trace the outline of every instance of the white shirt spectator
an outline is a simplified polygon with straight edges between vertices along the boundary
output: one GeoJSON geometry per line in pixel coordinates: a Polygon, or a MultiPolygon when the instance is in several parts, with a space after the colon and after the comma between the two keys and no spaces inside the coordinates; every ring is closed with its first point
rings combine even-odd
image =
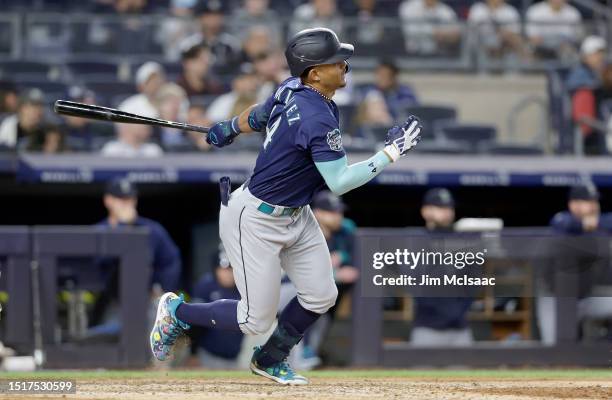
{"type": "Polygon", "coordinates": [[[457,21],[457,16],[453,9],[447,5],[439,1],[432,7],[428,7],[424,0],[409,0],[403,2],[399,8],[399,15],[402,21],[402,25],[406,43],[407,50],[411,52],[431,54],[436,52],[439,49],[434,36],[435,31],[444,31],[457,29],[457,25],[453,23],[457,21]]]}
{"type": "MultiPolygon", "coordinates": [[[[117,157],[128,157],[132,158],[147,157],[157,157],[163,154],[162,148],[156,143],[148,142],[153,131],[152,126],[139,124],[115,124],[117,132],[117,139],[106,143],[101,150],[102,156],[117,157]]],[[[157,109],[151,105],[149,101],[143,93],[139,95],[135,95],[121,104],[119,109],[126,112],[141,115],[145,117],[156,118],[159,114],[157,109]]]]}
{"type": "Polygon", "coordinates": [[[470,7],[468,21],[476,25],[498,25],[513,32],[520,33],[520,17],[518,11],[511,5],[504,3],[499,7],[494,9],[488,6],[486,3],[479,2],[470,7]]]}
{"type": "Polygon", "coordinates": [[[219,96],[209,105],[206,116],[214,123],[222,121],[230,118],[230,113],[233,108],[238,96],[237,92],[230,92],[219,96]]]}
{"type": "Polygon", "coordinates": [[[571,42],[578,43],[582,34],[581,24],[582,18],[578,10],[571,5],[565,4],[558,10],[554,10],[551,6],[548,1],[543,1],[529,7],[527,11],[526,18],[527,23],[526,30],[528,38],[541,38],[545,47],[554,47],[565,42],[571,42]]]}
{"type": "Polygon", "coordinates": [[[504,3],[497,8],[493,8],[483,2],[477,2],[470,9],[468,18],[468,22],[472,25],[476,27],[481,42],[488,48],[498,48],[502,45],[502,41],[499,35],[499,29],[501,29],[518,34],[520,33],[520,17],[518,11],[511,5],[504,3]]]}
{"type": "Polygon", "coordinates": [[[158,118],[159,114],[158,110],[144,94],[136,94],[131,96],[126,99],[117,107],[121,110],[133,110],[133,112],[139,115],[145,115],[154,118],[158,118]]]}
{"type": "Polygon", "coordinates": [[[289,37],[291,37],[301,30],[316,27],[322,27],[330,29],[340,35],[342,31],[343,25],[341,16],[336,12],[333,16],[327,17],[319,17],[314,6],[310,3],[306,3],[301,5],[295,9],[289,31],[289,37]]]}
{"type": "Polygon", "coordinates": [[[0,125],[0,145],[4,145],[11,148],[16,146],[17,142],[17,131],[18,119],[17,115],[10,115],[5,118],[0,125]]]}
{"type": "Polygon", "coordinates": [[[145,157],[158,157],[162,155],[163,151],[160,146],[154,143],[145,143],[138,147],[134,147],[118,140],[114,140],[105,144],[101,150],[101,154],[104,156],[113,157],[138,158],[145,157]]]}

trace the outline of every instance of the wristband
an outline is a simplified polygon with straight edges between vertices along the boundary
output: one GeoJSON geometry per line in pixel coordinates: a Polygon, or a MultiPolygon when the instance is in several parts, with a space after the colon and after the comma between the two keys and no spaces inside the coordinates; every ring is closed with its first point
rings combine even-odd
{"type": "Polygon", "coordinates": [[[230,127],[233,134],[232,136],[236,136],[239,135],[242,131],[240,130],[239,123],[239,118],[240,117],[236,116],[231,120],[230,125],[230,127]]]}
{"type": "Polygon", "coordinates": [[[397,161],[400,157],[400,151],[398,147],[398,146],[393,143],[390,144],[384,147],[383,152],[388,156],[391,161],[392,162],[393,162],[397,161]]]}

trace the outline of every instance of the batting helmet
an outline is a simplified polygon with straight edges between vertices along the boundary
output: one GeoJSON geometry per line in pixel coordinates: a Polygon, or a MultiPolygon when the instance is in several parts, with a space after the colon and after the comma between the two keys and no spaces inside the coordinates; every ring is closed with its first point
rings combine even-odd
{"type": "Polygon", "coordinates": [[[288,42],[285,54],[290,70],[292,76],[296,77],[301,75],[307,68],[318,65],[336,63],[340,61],[345,61],[353,55],[354,50],[354,46],[350,44],[340,42],[336,34],[332,30],[325,28],[313,28],[300,31],[288,42]]]}

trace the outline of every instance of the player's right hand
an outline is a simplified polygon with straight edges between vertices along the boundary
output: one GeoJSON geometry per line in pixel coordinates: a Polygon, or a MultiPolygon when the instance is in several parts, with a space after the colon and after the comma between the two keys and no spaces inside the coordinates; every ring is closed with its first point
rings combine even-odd
{"type": "Polygon", "coordinates": [[[237,118],[239,117],[234,117],[233,119],[229,120],[222,121],[214,124],[209,130],[206,137],[206,142],[217,147],[222,147],[231,144],[236,136],[237,136],[241,133],[239,128],[237,118]]]}
{"type": "Polygon", "coordinates": [[[407,120],[401,127],[395,126],[388,131],[385,141],[385,146],[383,150],[393,162],[397,161],[402,156],[403,156],[421,140],[420,134],[422,130],[422,126],[418,118],[414,116],[410,116],[407,120]]]}

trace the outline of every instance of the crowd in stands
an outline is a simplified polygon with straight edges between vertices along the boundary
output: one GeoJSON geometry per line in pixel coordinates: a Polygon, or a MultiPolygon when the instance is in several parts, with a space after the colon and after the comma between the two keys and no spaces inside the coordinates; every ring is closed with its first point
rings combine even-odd
{"type": "MultiPolygon", "coordinates": [[[[23,2],[4,0],[6,11],[24,10],[27,2],[36,11],[62,11],[88,16],[74,26],[64,43],[70,55],[87,55],[87,61],[59,64],[60,72],[47,70],[39,80],[21,79],[20,73],[0,72],[0,112],[4,118],[0,127],[0,148],[54,153],[88,151],[110,156],[158,156],[166,152],[211,150],[200,134],[140,126],[116,125],[113,133],[108,126],[74,118],[49,115],[43,106],[58,97],[116,107],[128,112],[203,125],[208,125],[236,114],[250,104],[264,101],[288,75],[283,53],[286,38],[303,28],[317,26],[331,27],[347,41],[356,42],[357,56],[370,56],[379,62],[371,83],[357,85],[353,81],[334,98],[343,112],[341,124],[350,145],[352,138],[365,139],[365,143],[374,143],[378,130],[389,127],[406,114],[406,108],[419,105],[418,97],[408,85],[398,83],[402,56],[421,58],[456,57],[466,43],[472,43],[482,56],[511,65],[538,60],[585,60],[585,46],[579,46],[590,30],[583,22],[590,18],[564,0],[544,0],[525,7],[515,1],[495,0],[475,1],[409,0],[232,0],[92,0],[81,2],[43,1],[23,2]],[[134,55],[149,55],[151,61],[106,65],[105,53],[131,60],[134,55]],[[54,74],[60,77],[52,88],[48,78],[54,74]]],[[[51,33],[52,28],[29,33],[26,41],[41,57],[66,53],[51,42],[62,42],[51,33]]],[[[583,105],[591,101],[582,87],[570,89],[585,138],[595,138],[592,126],[584,126],[584,114],[595,119],[606,117],[583,105]]],[[[256,149],[261,138],[250,137],[234,148],[256,149]]],[[[599,153],[606,153],[605,134],[598,139],[599,153]]],[[[602,66],[593,77],[603,85],[602,66]]]]}

